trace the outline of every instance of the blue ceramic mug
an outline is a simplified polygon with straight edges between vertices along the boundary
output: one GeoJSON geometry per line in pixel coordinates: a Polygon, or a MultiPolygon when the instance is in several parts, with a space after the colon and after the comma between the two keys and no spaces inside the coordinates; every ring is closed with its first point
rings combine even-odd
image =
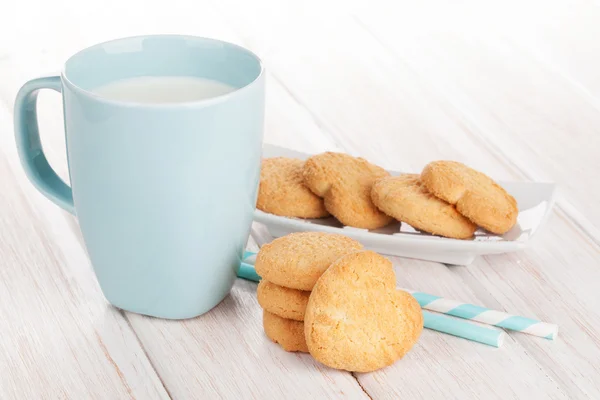
{"type": "Polygon", "coordinates": [[[197,37],[159,35],[121,39],[93,46],[74,55],[66,63],[61,76],[39,78],[27,82],[18,93],[15,105],[15,135],[21,162],[31,182],[48,198],[77,217],[90,259],[104,295],[111,304],[125,310],[163,318],[182,319],[200,315],[217,305],[229,292],[234,282],[253,219],[259,177],[264,113],[264,69],[258,57],[246,49],[221,41],[197,37]],[[204,100],[176,103],[139,103],[105,98],[93,92],[95,88],[120,80],[143,76],[195,77],[214,80],[235,87],[233,92],[204,100]],[[70,186],[64,183],[50,167],[41,147],[36,117],[36,101],[39,90],[46,88],[62,92],[70,186]]]}

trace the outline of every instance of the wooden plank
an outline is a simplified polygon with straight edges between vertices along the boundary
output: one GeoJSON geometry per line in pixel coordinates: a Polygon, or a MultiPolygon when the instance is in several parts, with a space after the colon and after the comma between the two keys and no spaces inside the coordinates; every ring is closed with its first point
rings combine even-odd
{"type": "Polygon", "coordinates": [[[36,195],[31,196],[33,189],[21,172],[15,173],[14,143],[7,140],[13,131],[6,110],[0,108],[0,179],[3,183],[0,195],[0,329],[2,336],[0,343],[0,399],[31,398],[132,398],[165,399],[169,397],[127,321],[120,312],[106,303],[84,252],[79,245],[71,246],[73,239],[62,212],[36,195]]]}

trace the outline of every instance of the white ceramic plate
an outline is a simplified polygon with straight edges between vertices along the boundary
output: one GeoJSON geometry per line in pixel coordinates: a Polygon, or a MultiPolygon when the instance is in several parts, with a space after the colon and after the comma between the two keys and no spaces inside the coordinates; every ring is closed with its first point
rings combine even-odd
{"type": "MultiPolygon", "coordinates": [[[[383,228],[372,230],[343,226],[335,218],[315,219],[305,219],[282,217],[256,210],[255,221],[265,224],[272,236],[279,237],[292,232],[307,231],[318,231],[344,234],[361,242],[366,248],[384,254],[427,260],[458,265],[469,265],[477,255],[495,254],[518,251],[528,247],[534,237],[543,226],[554,204],[556,185],[552,183],[528,182],[501,182],[500,183],[517,200],[520,212],[515,227],[503,235],[495,235],[483,230],[478,230],[472,239],[462,240],[439,237],[417,231],[407,224],[394,223],[383,228]]],[[[264,144],[263,151],[263,158],[282,156],[305,159],[311,155],[280,147],[264,144]]],[[[396,171],[388,171],[393,175],[401,174],[396,171]]]]}

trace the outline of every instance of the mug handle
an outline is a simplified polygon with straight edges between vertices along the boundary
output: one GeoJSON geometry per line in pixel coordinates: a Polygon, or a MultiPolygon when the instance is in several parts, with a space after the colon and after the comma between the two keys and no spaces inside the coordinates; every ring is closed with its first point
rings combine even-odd
{"type": "Polygon", "coordinates": [[[72,189],[59,177],[49,164],[44,154],[40,140],[37,116],[37,100],[38,92],[42,89],[52,89],[60,93],[63,92],[59,75],[34,79],[25,83],[18,92],[15,102],[14,112],[15,138],[20,160],[28,178],[39,191],[56,204],[75,216],[75,211],[72,193],[72,189]]]}

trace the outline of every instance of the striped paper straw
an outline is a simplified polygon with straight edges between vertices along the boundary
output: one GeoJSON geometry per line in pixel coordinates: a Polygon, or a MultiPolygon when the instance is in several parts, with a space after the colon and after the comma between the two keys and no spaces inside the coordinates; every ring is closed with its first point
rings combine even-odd
{"type": "Polygon", "coordinates": [[[404,289],[412,294],[417,300],[422,308],[461,318],[468,319],[499,327],[532,335],[552,340],[556,338],[558,331],[558,325],[543,322],[533,319],[517,316],[471,304],[456,301],[420,292],[404,289]]]}
{"type": "MultiPolygon", "coordinates": [[[[438,314],[423,311],[425,328],[437,331],[459,337],[496,347],[500,347],[504,341],[505,335],[504,331],[481,327],[477,325],[438,314]]],[[[238,275],[238,277],[256,282],[260,281],[261,277],[256,272],[253,265],[256,259],[256,253],[246,251],[243,256],[238,275]]]]}
{"type": "Polygon", "coordinates": [[[258,282],[262,278],[258,275],[255,270],[254,265],[256,258],[256,253],[245,251],[241,262],[239,271],[237,276],[244,279],[253,281],[258,282]]]}
{"type": "Polygon", "coordinates": [[[504,331],[483,327],[470,323],[427,311],[423,311],[424,323],[424,327],[433,330],[474,341],[496,347],[502,346],[506,335],[504,331]]]}

